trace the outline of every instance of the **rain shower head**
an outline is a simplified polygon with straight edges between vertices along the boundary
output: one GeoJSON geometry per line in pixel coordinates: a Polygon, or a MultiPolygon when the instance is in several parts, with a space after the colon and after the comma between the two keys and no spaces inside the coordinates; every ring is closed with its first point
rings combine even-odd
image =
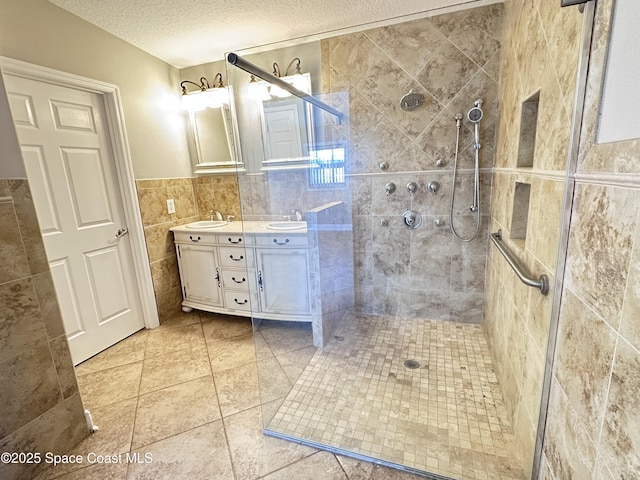
{"type": "Polygon", "coordinates": [[[421,93],[411,89],[408,93],[404,95],[401,99],[400,105],[403,110],[408,111],[412,111],[416,110],[422,106],[425,100],[425,96],[421,93]]]}

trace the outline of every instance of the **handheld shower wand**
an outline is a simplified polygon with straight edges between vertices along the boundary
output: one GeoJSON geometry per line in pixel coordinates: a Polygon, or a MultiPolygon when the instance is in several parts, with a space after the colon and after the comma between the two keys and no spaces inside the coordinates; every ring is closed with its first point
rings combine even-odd
{"type": "Polygon", "coordinates": [[[463,238],[459,236],[455,229],[453,222],[453,216],[456,182],[457,164],[459,153],[459,144],[462,114],[455,115],[457,133],[456,136],[456,143],[453,174],[453,182],[451,194],[450,211],[450,228],[454,236],[459,240],[464,242],[468,242],[474,239],[478,235],[480,224],[480,205],[479,182],[479,151],[481,147],[480,142],[480,130],[479,125],[483,116],[482,105],[482,99],[477,99],[474,103],[474,107],[469,110],[467,114],[468,121],[474,124],[474,142],[473,147],[475,151],[474,178],[474,186],[473,201],[469,208],[471,212],[476,214],[476,226],[475,233],[469,238],[463,238]]]}
{"type": "Polygon", "coordinates": [[[481,147],[480,140],[480,134],[479,127],[480,121],[483,117],[483,112],[481,108],[482,103],[482,99],[477,99],[474,103],[475,106],[468,111],[467,117],[470,122],[474,124],[474,136],[475,142],[473,146],[475,151],[474,180],[474,196],[472,205],[470,207],[470,211],[474,213],[479,210],[479,151],[481,147]]]}

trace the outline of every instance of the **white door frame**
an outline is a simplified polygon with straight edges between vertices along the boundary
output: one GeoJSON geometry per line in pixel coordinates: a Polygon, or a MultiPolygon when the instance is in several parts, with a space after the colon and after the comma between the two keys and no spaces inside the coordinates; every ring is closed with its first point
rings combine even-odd
{"type": "Polygon", "coordinates": [[[98,94],[102,96],[104,100],[110,142],[113,152],[116,170],[126,222],[130,237],[134,269],[146,328],[154,328],[160,326],[147,251],[143,226],[135,183],[135,179],[125,126],[119,86],[32,64],[7,57],[0,56],[0,74],[9,74],[29,79],[98,94]]]}

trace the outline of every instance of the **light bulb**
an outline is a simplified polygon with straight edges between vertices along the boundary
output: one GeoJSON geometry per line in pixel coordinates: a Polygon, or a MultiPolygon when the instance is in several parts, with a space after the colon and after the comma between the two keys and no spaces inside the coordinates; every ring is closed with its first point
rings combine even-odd
{"type": "Polygon", "coordinates": [[[207,102],[206,95],[202,95],[200,91],[195,92],[181,95],[181,109],[189,111],[197,111],[204,110],[207,106],[207,102]]]}

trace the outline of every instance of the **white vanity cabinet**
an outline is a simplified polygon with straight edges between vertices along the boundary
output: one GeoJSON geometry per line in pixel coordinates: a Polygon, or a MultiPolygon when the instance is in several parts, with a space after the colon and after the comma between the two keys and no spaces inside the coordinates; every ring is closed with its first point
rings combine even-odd
{"type": "Polygon", "coordinates": [[[222,305],[221,277],[216,256],[215,248],[205,245],[177,244],[177,250],[184,302],[193,308],[205,305],[209,305],[218,307],[222,305]]]}
{"type": "MultiPolygon", "coordinates": [[[[283,234],[273,234],[258,225],[251,225],[250,232],[208,232],[189,231],[183,227],[173,227],[183,293],[183,310],[197,309],[212,312],[277,320],[311,321],[311,294],[309,286],[309,258],[306,231],[283,234]]],[[[239,228],[232,224],[223,229],[239,228]]]]}
{"type": "Polygon", "coordinates": [[[311,297],[309,289],[309,261],[308,250],[306,246],[306,236],[288,235],[279,235],[275,236],[263,236],[257,237],[255,250],[258,275],[258,283],[261,312],[270,315],[284,315],[305,316],[311,314],[311,297]]]}

